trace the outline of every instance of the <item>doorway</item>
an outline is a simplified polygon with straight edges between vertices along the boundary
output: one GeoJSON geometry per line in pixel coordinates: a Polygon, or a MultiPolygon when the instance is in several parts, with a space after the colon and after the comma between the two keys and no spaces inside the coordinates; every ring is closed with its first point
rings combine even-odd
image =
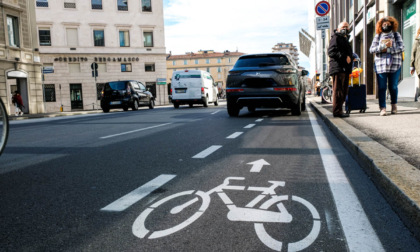
{"type": "Polygon", "coordinates": [[[70,91],[71,105],[71,109],[74,110],[83,110],[83,102],[82,89],[82,85],[80,84],[70,84],[70,91]]]}
{"type": "MultiPolygon", "coordinates": [[[[22,110],[25,114],[29,114],[29,97],[28,92],[27,75],[25,72],[21,71],[11,71],[7,73],[7,82],[9,86],[11,96],[13,96],[15,91],[17,91],[20,93],[23,103],[24,107],[22,110]]],[[[14,104],[11,105],[12,110],[10,111],[14,111],[14,104]]]]}

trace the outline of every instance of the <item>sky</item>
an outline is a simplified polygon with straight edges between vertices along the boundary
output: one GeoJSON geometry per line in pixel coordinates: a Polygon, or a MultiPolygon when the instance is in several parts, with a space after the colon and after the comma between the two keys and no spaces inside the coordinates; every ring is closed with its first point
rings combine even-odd
{"type": "MultiPolygon", "coordinates": [[[[171,52],[173,56],[201,50],[213,50],[217,52],[222,52],[226,50],[247,53],[264,53],[271,52],[274,45],[281,42],[292,43],[299,48],[299,32],[302,28],[307,30],[308,24],[308,6],[310,0],[213,0],[164,0],[165,41],[167,53],[171,52]]],[[[309,59],[299,51],[299,64],[309,70],[309,59]]]]}

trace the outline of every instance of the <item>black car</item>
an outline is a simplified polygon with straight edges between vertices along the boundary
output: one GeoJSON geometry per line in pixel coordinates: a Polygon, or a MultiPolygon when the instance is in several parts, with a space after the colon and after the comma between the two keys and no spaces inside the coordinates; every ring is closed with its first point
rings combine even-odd
{"type": "Polygon", "coordinates": [[[110,109],[115,108],[122,108],[125,112],[131,107],[133,111],[138,110],[139,106],[149,106],[150,110],[154,108],[154,99],[153,94],[146,90],[145,86],[141,82],[133,80],[129,80],[125,81],[117,81],[105,83],[104,87],[102,91],[101,106],[103,112],[107,113],[110,109]]]}
{"type": "Polygon", "coordinates": [[[254,54],[244,55],[240,57],[229,74],[227,80],[226,89],[227,109],[229,115],[234,117],[238,116],[241,109],[246,106],[251,113],[258,107],[271,108],[287,108],[291,109],[293,115],[300,115],[302,110],[306,110],[305,101],[305,86],[302,81],[302,76],[308,75],[308,71],[304,70],[299,70],[296,64],[289,54],[281,53],[270,53],[268,54],[254,54]]]}

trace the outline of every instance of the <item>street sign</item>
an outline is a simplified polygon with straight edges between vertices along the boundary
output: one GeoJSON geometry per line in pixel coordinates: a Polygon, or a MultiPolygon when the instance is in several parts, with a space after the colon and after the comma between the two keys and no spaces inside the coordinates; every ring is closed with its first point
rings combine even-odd
{"type": "Polygon", "coordinates": [[[321,32],[321,36],[323,40],[326,36],[326,34],[325,29],[322,29],[321,32]]]}
{"type": "Polygon", "coordinates": [[[95,62],[94,61],[91,65],[91,69],[93,70],[98,69],[98,64],[95,62]]]}
{"type": "Polygon", "coordinates": [[[316,5],[315,10],[316,14],[320,16],[324,16],[328,14],[330,10],[330,4],[326,1],[322,1],[320,2],[316,5]]]}
{"type": "Polygon", "coordinates": [[[45,74],[55,73],[54,72],[54,67],[52,66],[44,66],[42,69],[42,73],[45,74]]]}
{"type": "Polygon", "coordinates": [[[331,28],[330,27],[330,17],[328,16],[324,16],[326,17],[317,17],[316,20],[317,30],[322,30],[331,28]]]}
{"type": "Polygon", "coordinates": [[[317,24],[317,30],[321,30],[330,29],[330,24],[328,23],[324,23],[322,24],[317,24]]]}

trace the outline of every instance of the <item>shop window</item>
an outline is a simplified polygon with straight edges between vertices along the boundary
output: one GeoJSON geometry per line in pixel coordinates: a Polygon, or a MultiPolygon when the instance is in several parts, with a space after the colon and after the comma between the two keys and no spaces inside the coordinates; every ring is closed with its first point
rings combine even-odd
{"type": "Polygon", "coordinates": [[[122,63],[121,66],[121,72],[132,72],[132,68],[131,63],[122,63]]]}
{"type": "Polygon", "coordinates": [[[44,84],[44,93],[45,97],[44,98],[45,102],[56,102],[56,95],[55,88],[55,84],[44,84]]]}

